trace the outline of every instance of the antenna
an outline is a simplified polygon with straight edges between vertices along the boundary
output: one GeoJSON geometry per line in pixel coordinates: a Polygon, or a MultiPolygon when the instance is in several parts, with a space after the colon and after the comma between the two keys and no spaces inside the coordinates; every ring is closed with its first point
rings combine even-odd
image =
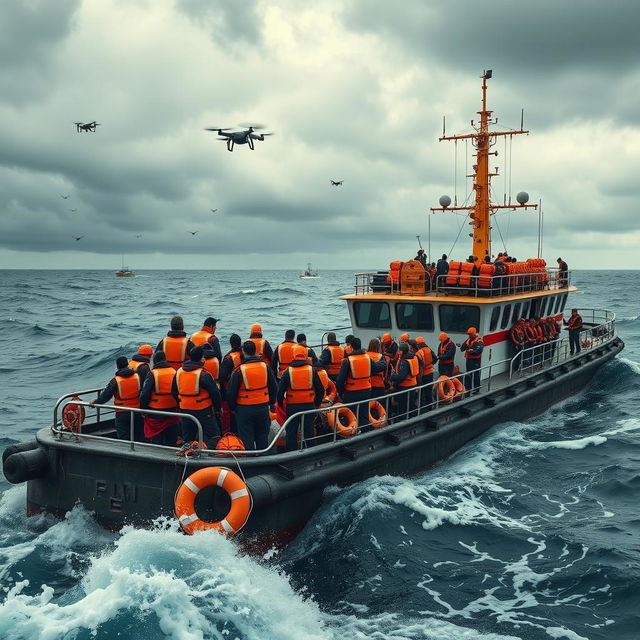
{"type": "Polygon", "coordinates": [[[446,134],[445,132],[446,124],[446,116],[443,115],[443,138],[446,134]]]}
{"type": "Polygon", "coordinates": [[[521,128],[520,126],[521,132],[524,129],[523,124],[524,110],[522,107],[521,112],[521,128]]]}

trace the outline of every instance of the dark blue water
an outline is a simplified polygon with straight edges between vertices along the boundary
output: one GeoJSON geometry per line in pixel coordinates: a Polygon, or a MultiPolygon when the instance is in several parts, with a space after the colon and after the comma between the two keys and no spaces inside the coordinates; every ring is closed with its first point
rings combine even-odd
{"type": "MultiPolygon", "coordinates": [[[[354,639],[631,638],[640,638],[640,524],[638,495],[640,488],[640,291],[637,273],[577,272],[579,291],[570,301],[575,306],[609,308],[618,314],[618,329],[627,346],[621,357],[605,367],[584,391],[529,422],[501,424],[437,468],[413,478],[378,477],[345,489],[328,489],[324,505],[291,546],[258,559],[240,555],[234,542],[213,533],[184,537],[169,520],[150,530],[125,529],[118,534],[106,532],[79,505],[61,522],[45,516],[25,518],[25,489],[0,481],[0,638],[199,639],[354,639]]],[[[266,336],[276,344],[288,327],[305,332],[314,343],[326,329],[349,324],[346,309],[338,296],[351,290],[351,272],[325,272],[320,280],[301,281],[294,272],[147,272],[131,280],[114,278],[110,272],[0,272],[0,316],[5,335],[0,347],[0,446],[31,438],[37,428],[50,423],[53,403],[63,392],[103,385],[112,374],[115,356],[131,353],[142,342],[156,343],[167,329],[168,318],[177,313],[184,315],[188,330],[197,330],[206,314],[221,318],[218,332],[223,341],[233,330],[245,336],[251,323],[262,322],[266,336]]]]}

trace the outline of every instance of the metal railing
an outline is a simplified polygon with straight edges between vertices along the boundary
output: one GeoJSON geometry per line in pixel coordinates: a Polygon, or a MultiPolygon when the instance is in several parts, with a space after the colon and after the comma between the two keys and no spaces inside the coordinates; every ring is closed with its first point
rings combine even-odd
{"type": "Polygon", "coordinates": [[[557,268],[544,268],[546,270],[526,273],[497,275],[471,275],[449,274],[436,276],[435,281],[431,281],[427,274],[424,292],[417,293],[402,294],[401,282],[389,282],[386,277],[389,272],[366,272],[354,274],[355,280],[355,286],[354,291],[356,295],[365,295],[373,293],[404,295],[418,295],[427,294],[444,297],[454,295],[468,297],[484,297],[513,295],[538,291],[559,290],[569,288],[571,281],[571,271],[561,271],[557,268]]]}

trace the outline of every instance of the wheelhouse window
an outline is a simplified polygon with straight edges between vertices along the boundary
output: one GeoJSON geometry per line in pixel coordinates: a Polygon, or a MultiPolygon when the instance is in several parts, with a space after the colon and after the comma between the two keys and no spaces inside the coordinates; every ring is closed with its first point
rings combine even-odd
{"type": "Polygon", "coordinates": [[[522,303],[519,302],[514,304],[514,306],[511,323],[512,325],[521,317],[519,316],[521,305],[522,303]]]}
{"type": "Polygon", "coordinates": [[[511,304],[507,304],[504,308],[502,318],[501,325],[501,329],[506,329],[509,325],[510,316],[511,310],[511,304]]]}
{"type": "Polygon", "coordinates": [[[396,303],[396,319],[398,329],[405,330],[413,330],[431,332],[434,330],[434,323],[433,308],[431,304],[415,303],[396,303]]]}
{"type": "Polygon", "coordinates": [[[501,309],[498,305],[493,309],[490,324],[490,331],[493,332],[497,327],[500,316],[501,309]]]}
{"type": "Polygon", "coordinates": [[[391,329],[391,322],[389,304],[385,302],[371,302],[359,301],[354,304],[355,321],[358,327],[374,329],[391,329]]]}
{"type": "Polygon", "coordinates": [[[441,304],[439,308],[440,329],[445,332],[458,333],[466,333],[469,327],[479,328],[480,310],[478,306],[441,304]]]}

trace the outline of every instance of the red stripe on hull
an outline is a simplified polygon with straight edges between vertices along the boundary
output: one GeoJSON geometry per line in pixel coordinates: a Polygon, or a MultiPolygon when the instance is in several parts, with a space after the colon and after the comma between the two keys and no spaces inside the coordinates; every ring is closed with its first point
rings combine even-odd
{"type": "Polygon", "coordinates": [[[508,331],[502,331],[496,333],[490,334],[483,337],[483,342],[485,346],[489,346],[506,340],[508,337],[508,331]]]}

